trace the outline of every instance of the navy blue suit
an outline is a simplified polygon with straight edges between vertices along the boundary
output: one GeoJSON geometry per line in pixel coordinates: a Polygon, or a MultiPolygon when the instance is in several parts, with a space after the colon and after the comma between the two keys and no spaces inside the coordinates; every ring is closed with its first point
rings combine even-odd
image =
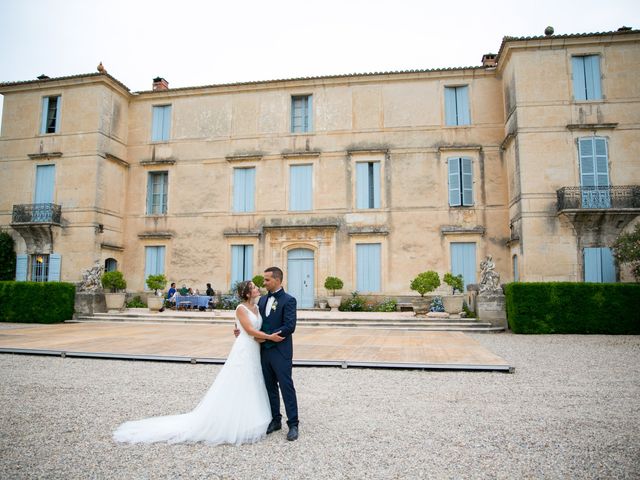
{"type": "Polygon", "coordinates": [[[297,303],[295,298],[281,290],[273,294],[275,300],[268,317],[265,310],[269,296],[262,296],[258,303],[258,309],[263,321],[261,331],[269,334],[280,331],[280,336],[285,337],[284,341],[278,342],[265,341],[261,345],[261,363],[273,419],[281,421],[279,389],[282,394],[287,416],[287,423],[290,427],[298,424],[298,414],[296,394],[292,378],[292,366],[293,350],[292,335],[295,331],[297,316],[297,303]]]}

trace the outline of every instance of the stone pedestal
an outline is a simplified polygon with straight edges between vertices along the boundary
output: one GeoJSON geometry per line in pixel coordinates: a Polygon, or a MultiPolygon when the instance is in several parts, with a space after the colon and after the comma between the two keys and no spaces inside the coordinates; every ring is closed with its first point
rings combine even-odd
{"type": "Polygon", "coordinates": [[[76,292],[75,299],[75,314],[86,314],[103,313],[107,312],[105,297],[103,293],[91,292],[76,292]]]}
{"type": "Polygon", "coordinates": [[[488,322],[494,327],[508,328],[506,314],[505,295],[498,293],[481,293],[476,296],[476,311],[479,321],[488,322]]]}

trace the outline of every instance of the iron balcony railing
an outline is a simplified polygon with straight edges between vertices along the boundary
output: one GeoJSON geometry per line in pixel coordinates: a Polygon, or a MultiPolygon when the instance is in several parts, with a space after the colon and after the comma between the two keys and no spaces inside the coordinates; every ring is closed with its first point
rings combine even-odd
{"type": "Polygon", "coordinates": [[[60,224],[61,220],[61,206],[59,205],[48,203],[41,203],[37,204],[27,204],[13,205],[12,222],[13,224],[45,223],[60,224]]]}
{"type": "Polygon", "coordinates": [[[617,209],[640,208],[640,186],[632,185],[630,186],[605,186],[583,187],[563,187],[557,191],[558,207],[558,211],[573,209],[617,209]]]}

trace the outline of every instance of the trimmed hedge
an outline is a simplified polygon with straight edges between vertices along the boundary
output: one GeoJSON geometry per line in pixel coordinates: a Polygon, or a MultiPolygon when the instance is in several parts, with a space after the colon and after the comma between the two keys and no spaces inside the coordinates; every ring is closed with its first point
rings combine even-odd
{"type": "Polygon", "coordinates": [[[557,333],[562,334],[640,334],[640,284],[551,282],[551,283],[517,283],[505,284],[506,306],[509,326],[514,333],[535,334],[557,333]]]}
{"type": "Polygon", "coordinates": [[[0,321],[5,322],[30,323],[58,323],[72,318],[74,312],[75,292],[75,284],[59,282],[32,282],[0,281],[0,321]]]}

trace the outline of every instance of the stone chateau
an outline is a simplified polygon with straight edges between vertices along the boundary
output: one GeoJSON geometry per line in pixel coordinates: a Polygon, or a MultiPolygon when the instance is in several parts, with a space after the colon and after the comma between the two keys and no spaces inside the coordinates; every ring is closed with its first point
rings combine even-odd
{"type": "Polygon", "coordinates": [[[481,66],[347,75],[174,88],[163,78],[154,78],[152,90],[132,92],[100,65],[97,73],[1,83],[4,106],[0,144],[0,227],[16,240],[18,280],[80,282],[83,271],[98,261],[108,270],[121,269],[131,292],[143,292],[147,274],[164,272],[170,280],[203,290],[207,281],[220,291],[275,264],[285,271],[285,286],[305,308],[327,294],[322,285],[326,276],[339,276],[345,283],[342,295],[353,291],[382,296],[410,295],[409,281],[425,269],[464,275],[465,284],[478,283],[480,260],[491,254],[503,281],[625,281],[631,278],[613,262],[610,246],[617,236],[640,220],[640,31],[624,27],[613,32],[504,38],[497,54],[484,54],[481,66]]]}

